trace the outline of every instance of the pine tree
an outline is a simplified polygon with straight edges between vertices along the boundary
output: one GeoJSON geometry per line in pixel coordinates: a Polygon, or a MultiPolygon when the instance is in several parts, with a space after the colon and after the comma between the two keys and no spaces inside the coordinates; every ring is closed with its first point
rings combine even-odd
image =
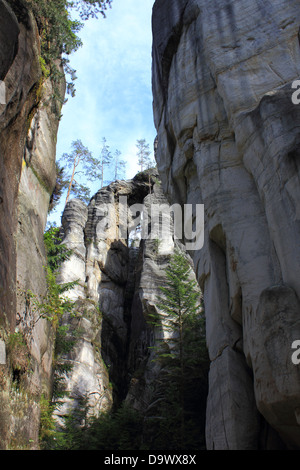
{"type": "Polygon", "coordinates": [[[119,150],[116,150],[114,156],[114,179],[115,181],[119,179],[121,179],[125,177],[126,165],[126,161],[120,159],[121,153],[119,150]]]}
{"type": "Polygon", "coordinates": [[[72,251],[68,249],[65,245],[61,243],[62,241],[60,237],[60,228],[52,224],[44,233],[44,243],[46,252],[47,260],[47,265],[54,274],[58,270],[60,266],[64,261],[68,260],[72,253],[72,251]]]}
{"type": "Polygon", "coordinates": [[[93,156],[87,147],[84,146],[81,140],[74,141],[72,144],[72,150],[70,154],[64,153],[61,159],[61,164],[72,170],[69,176],[68,192],[65,203],[66,206],[70,196],[77,197],[88,203],[90,199],[90,189],[87,184],[87,182],[101,181],[103,186],[104,166],[109,164],[111,161],[111,155],[105,138],[103,138],[103,146],[101,152],[100,159],[93,156]],[[80,180],[75,177],[80,176],[80,180]]]}
{"type": "Polygon", "coordinates": [[[185,254],[176,249],[166,270],[166,285],[159,288],[162,293],[158,300],[158,307],[161,312],[153,316],[150,323],[165,332],[164,336],[154,348],[156,355],[156,360],[161,364],[161,371],[158,382],[160,386],[156,392],[159,406],[160,421],[159,432],[155,434],[160,437],[156,439],[156,446],[173,445],[172,450],[192,448],[198,445],[202,431],[200,424],[202,418],[200,409],[203,404],[197,404],[203,393],[205,402],[208,360],[205,337],[205,322],[200,291],[196,282],[192,277],[192,268],[185,254]]]}
{"type": "Polygon", "coordinates": [[[138,139],[136,144],[137,150],[138,164],[140,167],[142,172],[146,169],[150,168],[150,164],[151,160],[150,157],[151,151],[150,153],[149,145],[144,138],[139,140],[138,139]]]}
{"type": "Polygon", "coordinates": [[[102,147],[100,155],[100,172],[101,188],[103,187],[104,183],[104,172],[105,166],[107,166],[111,164],[112,158],[111,153],[107,144],[106,138],[102,138],[102,147]]]}
{"type": "Polygon", "coordinates": [[[50,213],[55,210],[60,201],[62,195],[64,191],[68,186],[67,176],[65,172],[65,168],[60,166],[59,162],[56,162],[56,183],[54,189],[50,198],[48,213],[50,213]]]}
{"type": "Polygon", "coordinates": [[[66,205],[68,201],[71,194],[73,194],[73,196],[83,198],[86,202],[89,198],[89,188],[81,183],[76,181],[75,176],[83,173],[83,170],[89,170],[90,166],[93,162],[93,157],[90,151],[83,144],[81,140],[77,140],[72,142],[72,150],[70,154],[64,153],[62,156],[61,161],[67,165],[65,166],[73,171],[69,177],[68,193],[67,194],[65,204],[66,205]]]}

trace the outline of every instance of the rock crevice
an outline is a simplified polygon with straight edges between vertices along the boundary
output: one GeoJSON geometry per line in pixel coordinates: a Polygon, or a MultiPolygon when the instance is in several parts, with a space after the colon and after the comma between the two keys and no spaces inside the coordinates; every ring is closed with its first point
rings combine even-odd
{"type": "MultiPolygon", "coordinates": [[[[145,211],[151,215],[151,205],[164,204],[168,206],[156,173],[138,174],[133,180],[115,182],[97,192],[87,207],[81,201],[74,199],[67,204],[62,218],[63,228],[63,243],[73,252],[70,258],[62,264],[58,281],[62,283],[79,280],[79,284],[69,292],[70,298],[80,303],[92,302],[98,309],[94,310],[93,321],[89,328],[94,328],[94,323],[98,323],[97,341],[81,342],[83,349],[74,348],[64,359],[73,361],[72,372],[66,376],[66,387],[70,394],[61,413],[64,414],[76,401],[79,384],[85,384],[81,389],[81,395],[93,396],[105,388],[106,392],[106,402],[101,404],[98,411],[117,408],[124,400],[140,411],[145,412],[154,399],[153,390],[160,367],[152,363],[153,353],[152,348],[159,333],[149,323],[149,315],[157,311],[159,288],[165,281],[165,269],[174,250],[175,243],[172,231],[167,239],[159,239],[155,237],[157,226],[149,221],[150,231],[147,238],[142,237],[140,224],[142,224],[141,212],[145,211]],[[102,365],[91,374],[82,370],[81,357],[87,355],[83,350],[88,347],[90,363],[102,365]],[[120,205],[121,197],[126,197],[126,206],[120,205]],[[100,389],[94,388],[97,382],[100,389]]],[[[98,412],[92,400],[90,404],[93,414],[98,412]]],[[[80,317],[85,321],[85,312],[81,310],[80,317]]]]}

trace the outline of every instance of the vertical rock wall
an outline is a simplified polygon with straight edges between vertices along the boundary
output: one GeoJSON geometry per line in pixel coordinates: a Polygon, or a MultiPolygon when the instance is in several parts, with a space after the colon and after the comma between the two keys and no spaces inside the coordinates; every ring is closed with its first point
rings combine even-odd
{"type": "Polygon", "coordinates": [[[299,42],[300,8],[298,1],[194,0],[156,0],[153,9],[153,79],[154,115],[158,136],[157,163],[165,194],[170,202],[205,204],[205,243],[201,250],[191,252],[198,280],[203,290],[207,323],[207,339],[211,363],[210,386],[207,408],[207,445],[209,449],[234,449],[279,448],[280,440],[288,447],[300,448],[300,431],[298,414],[300,395],[299,367],[291,362],[293,340],[300,338],[300,304],[299,145],[300,108],[292,103],[292,82],[300,77],[300,51],[299,42]]]}
{"type": "Polygon", "coordinates": [[[11,328],[12,332],[15,326],[16,298],[16,255],[15,236],[17,229],[17,207],[18,191],[23,157],[28,127],[28,120],[30,113],[36,102],[36,87],[41,77],[38,62],[38,50],[37,29],[33,18],[26,12],[14,12],[6,1],[0,1],[1,13],[1,40],[0,79],[4,81],[5,87],[5,103],[0,104],[1,162],[1,202],[0,206],[1,214],[1,232],[0,236],[1,250],[1,287],[0,291],[1,299],[1,324],[6,328],[11,328]]]}
{"type": "MultiPolygon", "coordinates": [[[[0,211],[0,341],[6,352],[6,363],[1,365],[1,417],[0,442],[1,448],[38,448],[38,438],[40,419],[40,402],[41,394],[49,395],[51,386],[53,339],[49,322],[38,320],[38,314],[31,307],[25,294],[31,290],[40,300],[46,291],[45,266],[46,262],[43,238],[50,198],[56,182],[55,152],[60,110],[60,105],[52,99],[53,92],[50,80],[45,81],[40,66],[40,40],[34,16],[24,7],[24,2],[17,0],[8,2],[0,0],[0,77],[5,87],[5,103],[0,103],[0,211]]],[[[64,96],[64,82],[60,91],[64,96]]]]}

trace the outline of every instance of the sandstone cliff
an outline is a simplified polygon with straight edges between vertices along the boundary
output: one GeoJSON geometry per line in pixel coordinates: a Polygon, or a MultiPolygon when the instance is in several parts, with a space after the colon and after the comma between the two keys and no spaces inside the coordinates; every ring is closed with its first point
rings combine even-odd
{"type": "Polygon", "coordinates": [[[202,249],[191,252],[200,286],[203,290],[207,325],[207,339],[211,363],[206,433],[208,449],[242,449],[300,447],[299,407],[300,393],[299,368],[291,362],[293,340],[300,338],[299,213],[299,136],[300,108],[292,103],[292,82],[300,77],[300,58],[299,37],[300,9],[298,1],[265,2],[223,0],[156,0],[153,10],[153,86],[155,123],[158,135],[157,162],[164,191],[171,203],[200,203],[205,205],[205,243],[202,249]]]}
{"type": "MultiPolygon", "coordinates": [[[[0,444],[1,448],[37,448],[40,416],[40,398],[42,393],[49,394],[51,385],[52,363],[52,343],[49,324],[42,320],[37,322],[27,303],[25,293],[30,290],[40,297],[45,293],[46,283],[44,267],[46,263],[43,238],[50,198],[56,182],[55,153],[60,110],[60,105],[53,97],[52,81],[44,79],[40,64],[40,40],[35,19],[20,0],[8,2],[0,0],[0,79],[5,83],[5,105],[1,99],[0,110],[0,160],[1,170],[0,193],[0,328],[0,340],[4,354],[1,358],[1,417],[0,444]],[[11,372],[16,383],[22,374],[22,394],[19,389],[11,388],[11,372]]],[[[64,83],[61,83],[61,93],[64,94],[64,83]]]]}
{"type": "Polygon", "coordinates": [[[159,286],[164,285],[166,281],[165,269],[174,250],[175,242],[171,229],[169,238],[159,239],[159,223],[150,221],[151,229],[146,239],[141,238],[140,227],[140,210],[145,207],[150,215],[150,205],[167,205],[157,175],[152,173],[149,186],[149,177],[146,173],[137,175],[133,180],[115,182],[97,192],[87,206],[76,198],[67,203],[62,219],[63,238],[61,242],[73,251],[71,257],[62,264],[58,281],[62,283],[78,280],[78,284],[67,295],[78,303],[78,311],[75,318],[65,317],[63,323],[68,326],[70,337],[80,327],[80,332],[71,351],[64,355],[61,360],[73,365],[70,372],[64,375],[65,387],[69,393],[65,400],[64,406],[57,411],[57,417],[66,415],[70,408],[78,406],[78,398],[87,397],[91,415],[117,407],[125,400],[135,409],[145,413],[155,397],[153,394],[160,367],[152,361],[154,354],[152,348],[157,338],[169,334],[149,325],[150,314],[158,310],[159,286]],[[120,204],[121,198],[126,198],[126,205],[120,204]]]}

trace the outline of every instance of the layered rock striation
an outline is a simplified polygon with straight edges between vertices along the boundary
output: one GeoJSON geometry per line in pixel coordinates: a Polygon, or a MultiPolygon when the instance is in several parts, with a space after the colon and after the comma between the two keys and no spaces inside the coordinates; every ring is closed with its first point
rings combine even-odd
{"type": "Polygon", "coordinates": [[[158,136],[156,157],[163,188],[169,202],[205,204],[205,240],[203,248],[191,252],[198,280],[204,294],[208,346],[211,361],[206,433],[207,448],[214,449],[300,448],[299,406],[300,394],[299,366],[292,364],[292,341],[300,338],[299,213],[299,137],[300,107],[292,103],[293,81],[300,78],[300,54],[299,39],[300,7],[297,1],[274,2],[218,0],[156,0],[153,9],[153,76],[154,118],[158,136]]]}

